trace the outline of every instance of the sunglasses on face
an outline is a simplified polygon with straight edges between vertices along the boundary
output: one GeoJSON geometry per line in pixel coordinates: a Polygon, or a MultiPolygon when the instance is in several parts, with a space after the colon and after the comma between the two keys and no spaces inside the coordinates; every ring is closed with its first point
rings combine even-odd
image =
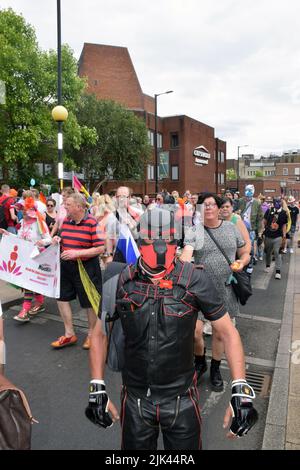
{"type": "Polygon", "coordinates": [[[55,206],[51,204],[47,204],[47,207],[53,207],[55,206]]]}

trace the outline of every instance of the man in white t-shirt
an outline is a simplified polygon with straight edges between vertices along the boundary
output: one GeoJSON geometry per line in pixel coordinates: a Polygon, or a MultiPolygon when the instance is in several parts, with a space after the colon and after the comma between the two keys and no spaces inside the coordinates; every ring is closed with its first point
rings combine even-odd
{"type": "Polygon", "coordinates": [[[56,221],[51,231],[51,235],[52,237],[57,234],[57,233],[60,229],[65,218],[66,218],[67,214],[64,204],[66,200],[70,195],[74,193],[74,191],[72,187],[64,187],[62,191],[62,202],[59,207],[57,211],[56,221]]]}
{"type": "Polygon", "coordinates": [[[33,189],[30,191],[32,191],[36,206],[37,206],[37,210],[44,216],[47,210],[47,208],[45,204],[39,199],[39,192],[37,189],[33,189]]]}

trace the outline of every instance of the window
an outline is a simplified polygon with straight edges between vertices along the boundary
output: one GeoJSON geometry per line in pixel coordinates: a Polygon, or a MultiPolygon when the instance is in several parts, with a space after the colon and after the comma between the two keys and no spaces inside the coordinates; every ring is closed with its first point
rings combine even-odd
{"type": "Polygon", "coordinates": [[[44,173],[45,175],[52,174],[53,172],[53,168],[52,164],[45,164],[44,169],[44,173]]]}
{"type": "Polygon", "coordinates": [[[224,184],[224,173],[219,173],[218,176],[218,183],[220,184],[224,184]]]}
{"type": "Polygon", "coordinates": [[[179,147],[179,136],[177,132],[175,133],[171,133],[170,138],[171,136],[170,143],[171,148],[174,148],[179,147]]]}
{"type": "Polygon", "coordinates": [[[288,176],[288,168],[283,168],[283,174],[284,176],[288,176]]]}
{"type": "Polygon", "coordinates": [[[220,151],[218,153],[218,160],[220,163],[224,163],[225,159],[225,155],[224,152],[220,151]]]}
{"type": "Polygon", "coordinates": [[[37,163],[36,162],[35,167],[37,171],[40,176],[43,176],[43,163],[37,163]]]}
{"type": "Polygon", "coordinates": [[[157,146],[160,150],[163,146],[162,135],[161,133],[157,133],[157,146]]]}
{"type": "Polygon", "coordinates": [[[179,169],[177,164],[176,166],[172,166],[171,169],[171,179],[174,180],[179,180],[179,169]]]}
{"type": "Polygon", "coordinates": [[[300,175],[300,168],[298,167],[296,168],[295,169],[295,175],[300,175]]]}
{"type": "Polygon", "coordinates": [[[148,180],[154,180],[154,165],[148,165],[148,173],[147,171],[148,175],[146,176],[148,176],[148,180]]]}
{"type": "Polygon", "coordinates": [[[150,130],[148,130],[148,136],[149,142],[151,146],[154,146],[154,131],[150,130]]]}

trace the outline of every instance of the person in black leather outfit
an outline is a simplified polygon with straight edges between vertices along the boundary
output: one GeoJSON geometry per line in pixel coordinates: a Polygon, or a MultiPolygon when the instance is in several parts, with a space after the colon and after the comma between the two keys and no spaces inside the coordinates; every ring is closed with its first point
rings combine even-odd
{"type": "MultiPolygon", "coordinates": [[[[123,385],[121,399],[122,450],[156,450],[159,428],[162,432],[165,450],[201,450],[201,421],[194,361],[194,334],[199,308],[222,338],[232,377],[232,397],[224,419],[224,424],[230,427],[228,437],[245,435],[257,421],[258,415],[252,404],[255,394],[245,379],[245,366],[243,350],[239,334],[233,325],[216,290],[203,269],[196,268],[193,264],[176,261],[176,230],[174,226],[173,213],[162,209],[154,209],[144,213],[140,220],[139,237],[140,257],[135,265],[126,266],[119,276],[116,292],[116,312],[121,322],[124,335],[124,366],[122,370],[123,385]]],[[[92,334],[90,354],[91,376],[89,402],[85,414],[94,424],[106,428],[119,418],[117,407],[108,399],[104,379],[105,362],[107,351],[107,338],[99,318],[92,334]]]]}

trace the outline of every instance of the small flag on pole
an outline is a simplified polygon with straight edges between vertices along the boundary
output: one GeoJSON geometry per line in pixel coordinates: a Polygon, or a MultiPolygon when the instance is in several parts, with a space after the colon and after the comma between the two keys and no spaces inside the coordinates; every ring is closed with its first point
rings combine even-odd
{"type": "Polygon", "coordinates": [[[116,250],[114,257],[114,261],[122,262],[128,264],[135,263],[140,255],[137,245],[127,225],[125,224],[120,224],[120,232],[119,239],[117,243],[116,250]]]}
{"type": "Polygon", "coordinates": [[[84,193],[87,198],[91,197],[90,196],[90,195],[86,189],[75,175],[73,175],[72,180],[72,187],[80,192],[84,193]]]}
{"type": "Polygon", "coordinates": [[[46,205],[47,201],[46,197],[45,196],[41,191],[39,194],[39,200],[46,205]]]}

